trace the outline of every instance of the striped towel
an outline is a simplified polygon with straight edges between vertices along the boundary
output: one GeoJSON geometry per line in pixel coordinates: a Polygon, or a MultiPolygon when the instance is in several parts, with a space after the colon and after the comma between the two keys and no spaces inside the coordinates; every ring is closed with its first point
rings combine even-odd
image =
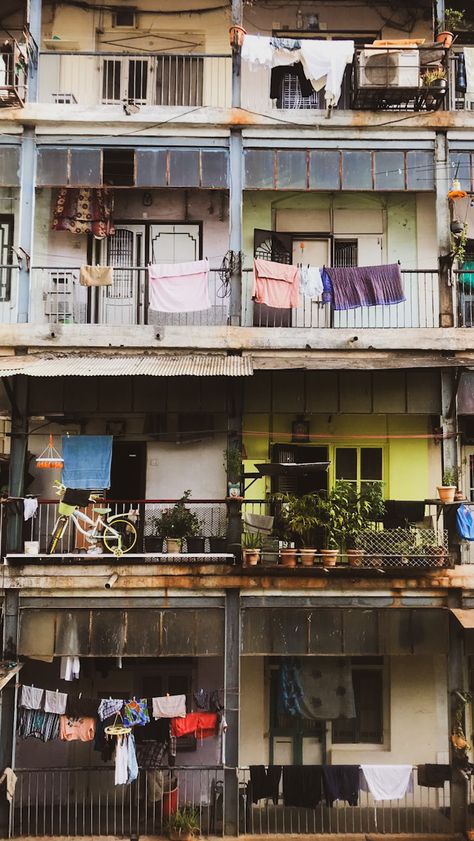
{"type": "Polygon", "coordinates": [[[406,300],[403,290],[399,263],[380,266],[325,268],[332,282],[334,309],[338,311],[351,309],[365,306],[369,307],[379,305],[383,306],[400,303],[406,300]]]}

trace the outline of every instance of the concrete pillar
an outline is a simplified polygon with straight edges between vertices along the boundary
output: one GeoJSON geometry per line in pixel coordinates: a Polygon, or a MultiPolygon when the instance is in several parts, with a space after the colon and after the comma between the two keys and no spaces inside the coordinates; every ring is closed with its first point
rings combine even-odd
{"type": "MultiPolygon", "coordinates": [[[[242,426],[243,378],[229,378],[227,389],[227,425],[228,429],[227,440],[227,446],[242,452],[242,426]]],[[[228,500],[228,515],[227,534],[229,551],[235,553],[238,560],[240,559],[240,544],[242,528],[241,515],[241,500],[228,500]]],[[[234,481],[238,478],[242,483],[242,470],[239,477],[227,474],[227,481],[234,481]]]]}
{"type": "MultiPolygon", "coordinates": [[[[448,708],[450,712],[449,723],[449,735],[453,732],[454,718],[458,697],[456,691],[462,692],[465,690],[464,681],[464,632],[459,622],[451,614],[449,628],[449,651],[447,664],[448,672],[448,708]]],[[[454,748],[450,739],[450,761],[453,769],[450,787],[450,800],[451,832],[463,834],[467,828],[468,780],[462,769],[463,761],[462,754],[454,748]]],[[[454,593],[449,597],[448,606],[459,606],[459,600],[454,593]]],[[[469,727],[466,721],[463,730],[469,734],[469,727]]]]}
{"type": "MultiPolygon", "coordinates": [[[[11,443],[9,485],[9,497],[20,497],[24,495],[24,486],[27,446],[28,440],[28,380],[26,376],[20,375],[13,378],[11,417],[11,443]]],[[[8,517],[6,547],[8,552],[22,551],[23,535],[23,518],[21,513],[13,513],[8,517]]]]}
{"type": "MultiPolygon", "coordinates": [[[[43,0],[28,0],[28,4],[27,21],[29,30],[39,51],[41,41],[42,2],[43,0]]],[[[38,99],[38,55],[36,61],[31,61],[28,68],[28,102],[36,102],[38,99]]]]}
{"type": "Polygon", "coordinates": [[[226,756],[224,776],[224,835],[239,835],[239,789],[238,776],[239,754],[239,722],[240,700],[240,593],[238,589],[231,589],[226,591],[225,620],[225,643],[224,654],[225,658],[224,675],[225,707],[228,728],[226,736],[226,756]]]}
{"type": "MultiPolygon", "coordinates": [[[[230,196],[229,221],[230,227],[229,246],[231,251],[236,255],[241,255],[242,247],[242,213],[243,161],[242,132],[240,127],[231,128],[230,135],[230,196]]],[[[242,276],[240,264],[236,266],[231,278],[231,291],[230,314],[231,324],[240,325],[242,292],[242,276]]],[[[241,55],[240,48],[232,48],[232,108],[241,108],[241,55]]],[[[242,26],[243,9],[242,0],[232,0],[231,12],[232,24],[242,26]]]]}
{"type": "MultiPolygon", "coordinates": [[[[2,770],[6,767],[11,767],[13,762],[13,744],[15,719],[16,697],[15,683],[18,678],[14,677],[0,693],[0,769],[2,770]]],[[[6,590],[4,601],[4,617],[2,647],[2,659],[9,661],[16,660],[17,647],[19,590],[6,590]]],[[[9,803],[3,795],[0,799],[0,838],[7,838],[9,834],[9,803]]]]}
{"type": "Polygon", "coordinates": [[[36,147],[35,128],[24,126],[22,141],[20,176],[19,218],[19,231],[18,244],[20,249],[21,261],[19,272],[18,305],[17,322],[28,322],[30,307],[30,292],[31,284],[30,263],[33,253],[35,196],[36,162],[36,147]]]}
{"type": "Polygon", "coordinates": [[[448,170],[448,146],[446,132],[437,132],[435,144],[435,179],[436,201],[436,219],[439,261],[439,293],[440,315],[440,327],[450,327],[454,326],[453,291],[450,282],[450,267],[445,258],[449,255],[451,248],[450,217],[447,195],[449,187],[445,177],[448,170]]]}
{"type": "Polygon", "coordinates": [[[442,416],[441,420],[443,433],[442,450],[443,470],[457,467],[458,462],[457,453],[457,430],[456,407],[456,394],[457,386],[456,371],[453,367],[441,370],[441,396],[442,416]]]}

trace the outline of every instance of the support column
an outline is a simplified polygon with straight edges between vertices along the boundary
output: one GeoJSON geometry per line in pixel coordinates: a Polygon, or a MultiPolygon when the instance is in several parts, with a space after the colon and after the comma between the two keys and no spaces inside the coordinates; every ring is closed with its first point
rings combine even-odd
{"type": "Polygon", "coordinates": [[[441,383],[442,429],[443,433],[442,450],[443,470],[457,467],[458,462],[457,451],[457,431],[456,408],[456,395],[457,387],[456,370],[451,368],[441,370],[441,383]]]}
{"type": "Polygon", "coordinates": [[[35,128],[24,126],[22,141],[20,175],[19,226],[18,245],[20,250],[21,262],[19,272],[18,284],[17,321],[23,323],[28,322],[30,307],[30,289],[31,285],[30,264],[33,252],[35,199],[36,157],[36,147],[35,128]]]}
{"type": "MultiPolygon", "coordinates": [[[[242,378],[229,378],[227,389],[227,445],[228,451],[235,449],[240,455],[240,465],[242,454],[242,411],[244,382],[242,378]]],[[[240,554],[240,545],[242,528],[241,511],[241,500],[237,499],[233,500],[228,499],[228,512],[227,535],[229,549],[239,560],[240,554]]],[[[240,481],[242,490],[242,468],[235,474],[230,471],[228,464],[227,482],[235,482],[240,481]]]]}
{"type": "Polygon", "coordinates": [[[440,327],[452,327],[454,323],[453,294],[451,283],[449,260],[446,259],[451,250],[450,216],[447,195],[449,187],[446,180],[446,174],[448,170],[448,145],[446,132],[437,132],[435,144],[435,179],[436,201],[436,222],[439,253],[439,295],[440,327]]]}
{"type": "MultiPolygon", "coordinates": [[[[456,692],[463,692],[465,688],[464,683],[464,642],[463,629],[453,615],[450,615],[449,630],[449,650],[447,662],[448,682],[449,736],[453,732],[458,698],[456,692]]],[[[459,751],[455,750],[450,739],[450,761],[452,768],[452,777],[450,785],[450,798],[451,832],[456,833],[464,833],[467,828],[468,780],[462,769],[463,757],[459,751]]],[[[459,601],[455,594],[448,596],[448,607],[459,606],[459,601]]],[[[464,732],[466,732],[466,723],[464,723],[464,732]]]]}
{"type": "MultiPolygon", "coordinates": [[[[28,378],[22,374],[13,378],[13,386],[11,396],[11,436],[9,486],[9,496],[16,497],[24,495],[24,487],[28,433],[28,378]]],[[[23,519],[21,513],[15,513],[11,512],[7,524],[7,533],[6,550],[10,552],[22,551],[23,533],[23,519]]]]}
{"type": "MultiPolygon", "coordinates": [[[[13,758],[13,750],[16,698],[15,684],[17,676],[0,692],[0,770],[12,766],[13,758]]],[[[2,646],[2,658],[9,661],[16,660],[17,646],[19,594],[19,590],[5,590],[4,619],[2,646]]],[[[7,838],[9,834],[9,803],[3,795],[0,799],[0,838],[7,838]]]]}
{"type": "MultiPolygon", "coordinates": [[[[242,131],[240,127],[230,129],[230,148],[229,152],[230,164],[230,192],[229,223],[230,227],[229,248],[237,255],[241,255],[242,248],[243,149],[242,142],[242,131]]],[[[239,325],[241,321],[242,293],[242,273],[239,259],[232,274],[231,281],[230,320],[232,325],[239,325]]],[[[241,52],[239,47],[232,47],[232,108],[237,109],[241,107],[241,52]]],[[[231,12],[233,25],[241,26],[243,14],[242,0],[232,0],[231,12]]]]}
{"type": "MultiPolygon", "coordinates": [[[[39,50],[41,42],[42,3],[42,0],[28,0],[28,8],[27,21],[30,33],[35,43],[37,50],[39,50]]],[[[28,69],[28,102],[36,102],[38,99],[38,54],[36,54],[36,62],[30,61],[28,69]]]]}
{"type": "Polygon", "coordinates": [[[224,677],[225,707],[228,730],[226,736],[226,755],[224,777],[224,835],[239,835],[239,787],[238,776],[239,754],[239,718],[240,696],[240,653],[241,649],[240,638],[240,590],[232,589],[226,592],[225,620],[224,677]]]}

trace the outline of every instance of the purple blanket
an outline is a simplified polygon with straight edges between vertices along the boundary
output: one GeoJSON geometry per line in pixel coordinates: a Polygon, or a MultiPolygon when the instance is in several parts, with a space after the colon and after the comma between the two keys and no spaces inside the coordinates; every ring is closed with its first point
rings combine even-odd
{"type": "Polygon", "coordinates": [[[397,304],[406,300],[403,290],[399,263],[387,265],[375,266],[334,268],[329,267],[325,269],[329,276],[333,287],[333,305],[335,310],[346,310],[364,306],[370,306],[397,304]]]}

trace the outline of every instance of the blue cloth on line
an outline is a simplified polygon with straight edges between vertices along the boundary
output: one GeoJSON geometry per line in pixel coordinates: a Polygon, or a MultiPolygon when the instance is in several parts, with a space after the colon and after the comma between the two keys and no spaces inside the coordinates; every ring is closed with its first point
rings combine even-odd
{"type": "Polygon", "coordinates": [[[64,464],[62,475],[62,483],[68,487],[79,489],[104,489],[110,487],[111,479],[111,468],[113,436],[87,435],[80,435],[76,436],[62,436],[62,449],[64,464]]]}
{"type": "Polygon", "coordinates": [[[331,278],[324,267],[321,272],[321,278],[323,286],[322,301],[323,303],[327,303],[334,304],[334,292],[331,278]]]}
{"type": "Polygon", "coordinates": [[[135,746],[135,740],[133,734],[129,734],[127,738],[128,738],[128,772],[127,785],[137,779],[139,772],[135,746]]]}
{"type": "Polygon", "coordinates": [[[456,524],[458,533],[462,540],[474,541],[474,520],[472,512],[470,508],[464,505],[460,505],[456,512],[456,524]]]}

